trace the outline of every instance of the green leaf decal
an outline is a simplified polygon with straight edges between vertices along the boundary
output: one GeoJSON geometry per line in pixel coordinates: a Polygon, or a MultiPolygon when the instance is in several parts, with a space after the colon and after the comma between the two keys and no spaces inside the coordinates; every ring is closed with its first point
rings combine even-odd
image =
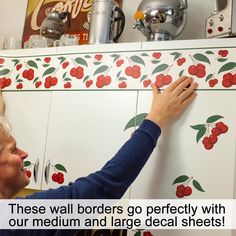
{"type": "Polygon", "coordinates": [[[122,71],[120,71],[118,72],[116,77],[119,78],[121,74],[122,71]]]}
{"type": "Polygon", "coordinates": [[[41,58],[36,58],[36,61],[41,61],[41,58]]]}
{"type": "Polygon", "coordinates": [[[179,78],[180,77],[183,75],[184,71],[183,69],[179,74],[179,78]]]}
{"type": "Polygon", "coordinates": [[[177,183],[182,183],[188,180],[190,178],[186,175],[182,175],[178,177],[174,180],[173,185],[177,183]]]}
{"type": "Polygon", "coordinates": [[[166,70],[168,67],[168,65],[166,64],[162,64],[158,66],[153,70],[152,75],[159,72],[166,70]]]}
{"type": "Polygon", "coordinates": [[[206,78],[205,80],[206,82],[212,78],[213,78],[213,74],[209,74],[206,78]]]}
{"type": "Polygon", "coordinates": [[[209,117],[206,122],[208,123],[212,123],[217,121],[218,120],[225,117],[219,115],[215,115],[213,116],[209,117]]]}
{"type": "Polygon", "coordinates": [[[24,163],[24,167],[27,167],[31,165],[31,162],[29,161],[25,161],[24,163]]]}
{"type": "Polygon", "coordinates": [[[55,167],[57,170],[62,171],[67,173],[67,172],[66,168],[62,165],[60,164],[56,164],[55,167]]]}
{"type": "Polygon", "coordinates": [[[174,56],[174,60],[175,60],[180,57],[181,54],[177,52],[173,52],[175,53],[171,53],[169,54],[174,56]]]}
{"type": "Polygon", "coordinates": [[[20,75],[21,74],[18,74],[15,79],[17,80],[15,81],[17,81],[20,75]]]}
{"type": "Polygon", "coordinates": [[[121,77],[117,80],[122,81],[126,81],[128,79],[124,77],[121,77]]]}
{"type": "Polygon", "coordinates": [[[161,62],[161,60],[152,60],[152,62],[151,60],[152,64],[157,64],[161,62]]]}
{"type": "Polygon", "coordinates": [[[198,191],[205,192],[205,191],[201,186],[198,181],[194,180],[193,181],[193,185],[198,191]]]}
{"type": "Polygon", "coordinates": [[[206,54],[214,54],[214,52],[210,51],[206,51],[206,54]]]}
{"type": "Polygon", "coordinates": [[[109,67],[105,65],[104,65],[100,67],[94,72],[94,75],[105,72],[109,67]]]}
{"type": "Polygon", "coordinates": [[[51,65],[49,64],[44,64],[43,67],[49,67],[51,65]]]}
{"type": "Polygon", "coordinates": [[[189,126],[192,128],[196,130],[201,130],[206,126],[203,124],[198,124],[200,125],[189,126]]]}
{"type": "Polygon", "coordinates": [[[71,81],[71,79],[69,78],[65,78],[64,81],[71,81]]]}
{"type": "Polygon", "coordinates": [[[134,117],[130,120],[129,121],[126,125],[124,131],[128,129],[128,128],[137,127],[135,126],[140,126],[143,121],[147,116],[147,113],[142,113],[134,117]]]}
{"type": "Polygon", "coordinates": [[[89,55],[85,55],[85,58],[91,58],[91,56],[89,55]]]}
{"type": "Polygon", "coordinates": [[[146,53],[142,53],[141,56],[148,56],[146,57],[150,56],[146,53]]]}
{"type": "Polygon", "coordinates": [[[87,68],[88,66],[88,65],[86,61],[82,58],[81,57],[77,57],[75,60],[76,63],[82,65],[86,66],[87,68]]]}
{"type": "Polygon", "coordinates": [[[67,59],[64,57],[59,57],[58,60],[60,60],[60,64],[61,64],[67,59]]]}
{"type": "Polygon", "coordinates": [[[4,69],[0,71],[0,76],[2,76],[7,74],[11,71],[8,69],[4,69]]]}
{"type": "Polygon", "coordinates": [[[87,75],[83,80],[83,82],[86,82],[89,78],[91,76],[87,75]]]}
{"type": "Polygon", "coordinates": [[[217,61],[220,62],[224,62],[228,60],[229,59],[223,58],[218,58],[217,61]]]}
{"type": "Polygon", "coordinates": [[[31,67],[38,69],[38,67],[36,63],[32,60],[28,60],[30,61],[27,61],[27,64],[31,67]]]}
{"type": "Polygon", "coordinates": [[[208,63],[209,64],[210,64],[210,60],[204,55],[199,53],[197,53],[193,55],[194,58],[199,61],[208,63]]]}
{"type": "Polygon", "coordinates": [[[43,74],[43,77],[49,74],[53,74],[51,73],[55,72],[56,69],[53,67],[48,68],[43,74]]]}
{"type": "Polygon", "coordinates": [[[65,78],[67,74],[67,73],[66,71],[63,75],[63,78],[65,78]]]}
{"type": "Polygon", "coordinates": [[[145,62],[144,61],[141,57],[137,56],[131,56],[130,58],[133,62],[144,65],[145,67],[145,62]]]}
{"type": "Polygon", "coordinates": [[[135,236],[141,236],[141,231],[137,231],[134,235],[135,236]]]}
{"type": "Polygon", "coordinates": [[[204,125],[204,129],[203,127],[202,129],[198,131],[196,138],[197,144],[201,138],[205,135],[206,131],[206,127],[204,125]]]}
{"type": "Polygon", "coordinates": [[[33,84],[35,84],[39,79],[39,77],[37,77],[33,80],[33,84]]]}
{"type": "Polygon", "coordinates": [[[114,58],[120,57],[120,55],[116,54],[111,54],[113,55],[109,55],[114,58]]]}
{"type": "Polygon", "coordinates": [[[94,65],[99,65],[103,62],[93,62],[94,65]]]}
{"type": "Polygon", "coordinates": [[[15,59],[11,61],[14,62],[14,66],[16,66],[19,62],[19,60],[15,59]]]}
{"type": "Polygon", "coordinates": [[[226,64],[221,67],[218,73],[219,74],[223,72],[231,70],[235,68],[236,67],[236,63],[232,62],[230,62],[226,64]]]}
{"type": "Polygon", "coordinates": [[[141,82],[147,78],[147,75],[143,75],[140,80],[140,82],[141,82]]]}

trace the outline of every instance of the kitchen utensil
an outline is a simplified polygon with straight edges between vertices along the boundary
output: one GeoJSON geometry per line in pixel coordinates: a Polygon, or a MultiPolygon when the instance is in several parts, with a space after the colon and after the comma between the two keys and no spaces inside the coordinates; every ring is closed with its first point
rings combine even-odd
{"type": "Polygon", "coordinates": [[[170,40],[176,38],[183,30],[186,24],[187,18],[187,11],[186,13],[187,5],[187,0],[185,0],[185,4],[182,0],[142,0],[139,6],[135,15],[136,23],[134,26],[135,29],[137,29],[146,36],[148,41],[165,40],[170,40]]]}
{"type": "Polygon", "coordinates": [[[117,42],[123,31],[125,23],[125,16],[122,10],[118,7],[116,2],[113,0],[94,0],[92,7],[91,13],[90,17],[91,17],[90,23],[89,38],[89,44],[99,44],[117,42]]]}
{"type": "Polygon", "coordinates": [[[54,41],[57,40],[59,40],[61,36],[65,33],[66,24],[62,21],[67,18],[68,27],[70,27],[70,13],[68,12],[63,12],[61,13],[57,11],[53,8],[48,8],[47,7],[46,12],[47,17],[43,20],[40,30],[40,34],[45,37],[47,38],[48,44],[49,47],[54,45],[54,41]]]}

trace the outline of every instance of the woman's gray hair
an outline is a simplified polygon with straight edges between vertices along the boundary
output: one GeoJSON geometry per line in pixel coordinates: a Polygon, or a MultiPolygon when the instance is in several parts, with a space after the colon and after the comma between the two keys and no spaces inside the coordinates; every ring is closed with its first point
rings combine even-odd
{"type": "MultiPolygon", "coordinates": [[[[0,132],[1,136],[2,134],[8,137],[11,135],[11,126],[6,117],[2,116],[0,116],[0,132]]],[[[1,140],[0,141],[0,152],[3,146],[3,144],[1,140]]]]}

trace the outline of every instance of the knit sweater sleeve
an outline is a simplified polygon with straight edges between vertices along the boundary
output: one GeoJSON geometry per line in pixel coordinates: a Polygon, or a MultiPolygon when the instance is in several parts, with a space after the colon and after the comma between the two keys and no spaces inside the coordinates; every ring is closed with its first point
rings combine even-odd
{"type": "Polygon", "coordinates": [[[120,149],[110,161],[108,161],[102,169],[85,177],[80,178],[67,186],[63,186],[59,188],[40,192],[27,196],[27,198],[36,199],[116,199],[121,198],[127,189],[136,178],[147,161],[156,145],[157,140],[160,136],[161,130],[156,124],[149,120],[144,120],[140,127],[135,131],[133,135],[120,149]]]}

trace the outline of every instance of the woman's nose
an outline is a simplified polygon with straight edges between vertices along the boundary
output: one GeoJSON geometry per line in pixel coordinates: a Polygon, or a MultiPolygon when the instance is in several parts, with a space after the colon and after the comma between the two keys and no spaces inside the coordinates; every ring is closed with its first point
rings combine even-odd
{"type": "Polygon", "coordinates": [[[20,154],[19,152],[19,154],[22,159],[26,159],[28,157],[28,153],[24,151],[19,149],[20,154]]]}

